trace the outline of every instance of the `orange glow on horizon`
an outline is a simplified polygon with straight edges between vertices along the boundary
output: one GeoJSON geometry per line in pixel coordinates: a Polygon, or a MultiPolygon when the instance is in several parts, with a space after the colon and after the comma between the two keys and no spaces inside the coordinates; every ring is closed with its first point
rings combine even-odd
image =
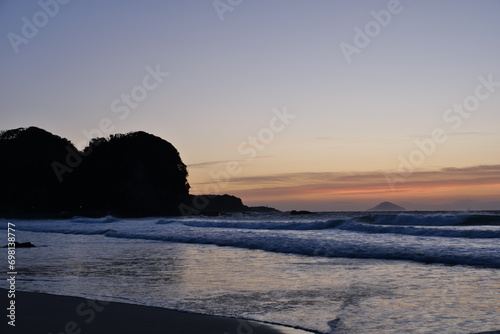
{"type": "Polygon", "coordinates": [[[428,171],[416,172],[400,182],[395,184],[393,190],[381,172],[355,173],[344,174],[340,173],[298,173],[234,178],[224,183],[207,182],[196,185],[193,189],[198,188],[198,194],[207,193],[199,190],[204,188],[219,189],[219,194],[226,193],[233,194],[242,198],[244,202],[260,203],[264,204],[271,203],[301,202],[308,203],[355,202],[376,202],[388,200],[395,201],[416,201],[432,204],[468,199],[481,199],[489,201],[498,201],[500,197],[500,166],[478,166],[459,169],[451,168],[435,171],[428,171]]]}

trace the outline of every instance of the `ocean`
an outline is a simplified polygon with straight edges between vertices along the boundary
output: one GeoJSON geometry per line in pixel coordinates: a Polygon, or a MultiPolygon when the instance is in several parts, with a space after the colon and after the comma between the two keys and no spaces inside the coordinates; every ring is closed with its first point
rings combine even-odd
{"type": "MultiPolygon", "coordinates": [[[[125,219],[112,217],[96,218],[76,217],[64,220],[0,220],[0,227],[6,238],[7,221],[15,225],[17,241],[34,243],[36,248],[20,248],[16,249],[17,289],[163,307],[200,313],[251,319],[298,328],[317,333],[469,333],[500,330],[500,211],[480,212],[417,212],[395,213],[337,212],[293,216],[288,213],[263,213],[233,214],[217,217],[180,217],[125,219]]],[[[1,272],[7,272],[7,248],[2,248],[1,272]]]]}

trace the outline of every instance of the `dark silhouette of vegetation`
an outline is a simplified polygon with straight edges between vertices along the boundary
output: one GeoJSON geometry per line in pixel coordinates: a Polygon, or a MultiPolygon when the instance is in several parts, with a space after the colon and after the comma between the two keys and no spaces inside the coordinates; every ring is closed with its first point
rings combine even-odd
{"type": "Polygon", "coordinates": [[[76,187],[80,189],[78,193],[78,201],[84,210],[110,211],[129,216],[133,216],[178,214],[177,207],[180,203],[186,201],[188,197],[187,169],[174,146],[161,138],[142,132],[136,132],[128,134],[111,136],[109,140],[100,138],[93,141],[84,151],[92,150],[72,175],[77,183],[76,187]]]}
{"type": "Polygon", "coordinates": [[[123,135],[114,135],[109,138],[95,138],[81,153],[67,140],[35,127],[29,127],[0,132],[0,179],[2,188],[0,192],[0,215],[4,217],[94,215],[110,214],[122,216],[140,216],[173,215],[179,214],[178,205],[189,200],[189,187],[186,167],[174,146],[160,138],[144,132],[136,132],[123,135]]]}
{"type": "Polygon", "coordinates": [[[25,129],[17,129],[0,132],[0,213],[4,216],[21,216],[32,215],[42,212],[57,212],[60,208],[69,209],[76,209],[71,200],[67,195],[70,191],[69,184],[59,182],[51,166],[52,162],[57,160],[64,161],[67,154],[67,147],[75,148],[69,141],[38,128],[32,127],[25,129]]]}

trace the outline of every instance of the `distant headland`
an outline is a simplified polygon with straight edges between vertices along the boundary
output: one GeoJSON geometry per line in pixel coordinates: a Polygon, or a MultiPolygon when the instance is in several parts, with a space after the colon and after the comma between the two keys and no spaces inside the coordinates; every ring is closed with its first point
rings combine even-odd
{"type": "Polygon", "coordinates": [[[0,194],[0,217],[28,218],[114,215],[128,217],[162,216],[188,214],[192,215],[201,214],[215,215],[224,212],[266,211],[278,211],[267,207],[246,207],[239,198],[228,195],[190,195],[187,169],[175,147],[166,140],[141,131],[124,134],[113,135],[108,138],[94,138],[81,152],[68,140],[36,127],[7,130],[0,132],[0,180],[3,188],[0,194]],[[196,206],[192,203],[203,203],[196,206]]]}

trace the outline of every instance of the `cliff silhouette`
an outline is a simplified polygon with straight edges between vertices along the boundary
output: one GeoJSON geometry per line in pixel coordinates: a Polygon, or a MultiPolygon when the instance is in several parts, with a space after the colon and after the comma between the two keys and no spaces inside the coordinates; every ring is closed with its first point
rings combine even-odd
{"type": "Polygon", "coordinates": [[[241,199],[232,195],[225,194],[221,195],[191,195],[189,202],[190,206],[186,206],[187,208],[188,214],[197,215],[203,215],[216,216],[227,213],[244,212],[265,212],[269,213],[274,212],[280,212],[279,210],[265,206],[250,206],[244,205],[241,199]]]}
{"type": "Polygon", "coordinates": [[[41,218],[112,215],[125,217],[172,216],[184,214],[195,215],[203,214],[212,215],[235,212],[274,212],[278,210],[267,207],[250,207],[243,204],[240,198],[229,195],[190,195],[187,169],[175,147],[161,138],[141,131],[124,134],[113,135],[108,138],[94,138],[81,152],[68,140],[36,127],[9,130],[0,132],[0,217],[9,218],[41,218]]]}
{"type": "Polygon", "coordinates": [[[64,160],[67,153],[66,147],[76,150],[72,144],[67,140],[51,134],[44,130],[33,127],[26,129],[17,129],[0,132],[0,178],[1,182],[0,199],[0,213],[4,216],[24,216],[40,212],[54,212],[61,208],[69,209],[74,205],[67,195],[71,190],[68,183],[60,183],[57,179],[51,166],[54,160],[64,160]]]}
{"type": "Polygon", "coordinates": [[[189,188],[186,165],[182,161],[178,152],[172,144],[156,136],[143,132],[137,132],[93,139],[84,150],[78,151],[70,141],[35,127],[29,127],[0,132],[0,180],[2,187],[0,194],[0,217],[44,217],[81,215],[94,216],[109,214],[120,216],[140,216],[179,215],[178,204],[189,200],[189,188]]]}

